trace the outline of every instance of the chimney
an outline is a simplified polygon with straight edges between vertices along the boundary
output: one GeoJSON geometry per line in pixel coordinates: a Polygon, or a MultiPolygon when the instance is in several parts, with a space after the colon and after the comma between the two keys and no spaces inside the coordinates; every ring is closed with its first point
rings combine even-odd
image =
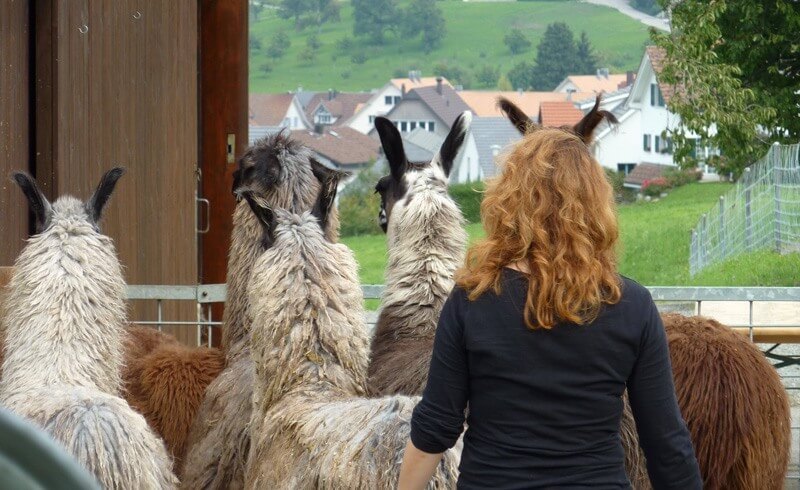
{"type": "Polygon", "coordinates": [[[635,79],[635,75],[636,75],[634,71],[627,71],[626,74],[626,85],[624,86],[629,86],[633,84],[635,79]]]}
{"type": "Polygon", "coordinates": [[[604,78],[608,79],[609,77],[609,69],[607,68],[598,68],[596,74],[597,78],[604,78]]]}
{"type": "Polygon", "coordinates": [[[518,95],[521,97],[522,96],[524,91],[522,87],[521,87],[519,88],[518,89],[518,95]]]}
{"type": "Polygon", "coordinates": [[[401,83],[401,95],[404,97],[406,93],[406,86],[404,82],[402,85],[401,83]]]}
{"type": "Polygon", "coordinates": [[[436,89],[438,94],[441,95],[442,95],[443,91],[442,89],[443,79],[441,76],[437,76],[436,79],[436,89]]]}
{"type": "Polygon", "coordinates": [[[314,133],[320,135],[324,134],[324,125],[320,124],[315,124],[314,127],[314,133]]]}
{"type": "Polygon", "coordinates": [[[333,100],[335,96],[334,91],[333,89],[329,89],[328,92],[328,100],[331,101],[333,100]]]}
{"type": "Polygon", "coordinates": [[[566,92],[567,92],[567,96],[566,100],[568,101],[572,101],[572,97],[574,92],[576,92],[576,90],[572,88],[568,88],[566,92]]]}

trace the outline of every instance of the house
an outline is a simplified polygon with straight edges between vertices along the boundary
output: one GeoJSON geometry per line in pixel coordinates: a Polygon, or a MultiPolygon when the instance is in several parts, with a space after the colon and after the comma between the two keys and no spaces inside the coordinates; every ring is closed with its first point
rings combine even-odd
{"type": "Polygon", "coordinates": [[[568,75],[554,90],[554,92],[572,93],[584,93],[589,92],[597,94],[614,92],[618,90],[632,85],[635,79],[635,73],[631,71],[624,74],[610,74],[607,69],[598,69],[596,75],[568,75]]]}
{"type": "Polygon", "coordinates": [[[595,94],[591,92],[573,93],[553,92],[505,91],[459,91],[458,94],[477,117],[504,117],[498,107],[498,99],[502,97],[508,99],[533,119],[537,118],[539,113],[539,107],[542,102],[555,101],[576,101],[590,98],[594,100],[595,94]]]}
{"type": "MultiPolygon", "coordinates": [[[[669,111],[668,104],[674,93],[674,87],[659,80],[659,76],[663,68],[664,50],[654,46],[648,46],[645,51],[633,84],[625,101],[612,111],[617,117],[619,124],[613,127],[603,124],[596,134],[594,152],[596,159],[605,167],[629,174],[638,164],[648,163],[647,176],[651,179],[657,169],[661,173],[666,168],[675,166],[672,151],[672,143],[668,133],[681,125],[680,117],[669,111]]],[[[636,187],[641,186],[632,179],[626,184],[636,187]]]]}
{"type": "Polygon", "coordinates": [[[497,164],[499,159],[508,148],[523,137],[506,117],[474,117],[467,143],[468,150],[474,146],[476,159],[480,170],[480,180],[485,180],[496,176],[499,171],[497,164]]]}
{"type": "Polygon", "coordinates": [[[373,94],[367,93],[342,93],[334,90],[330,90],[326,92],[315,93],[306,101],[300,101],[305,113],[306,119],[314,126],[341,126],[358,112],[366,104],[373,94]]]}
{"type": "MultiPolygon", "coordinates": [[[[423,128],[418,128],[407,134],[403,135],[404,147],[408,160],[413,163],[431,162],[443,144],[445,137],[423,128]]],[[[477,146],[470,132],[450,172],[450,184],[474,182],[482,180],[482,174],[477,154],[477,146]]]]}
{"type": "Polygon", "coordinates": [[[540,104],[538,119],[538,123],[543,126],[550,127],[572,126],[576,124],[583,118],[584,114],[580,109],[576,107],[574,103],[570,101],[548,101],[540,104]]]}
{"type": "Polygon", "coordinates": [[[312,150],[319,161],[328,167],[349,171],[356,171],[366,167],[375,162],[379,155],[380,143],[375,139],[360,133],[348,127],[336,127],[320,132],[305,130],[292,131],[292,137],[312,150]]]}
{"type": "Polygon", "coordinates": [[[289,92],[278,94],[249,93],[249,110],[248,125],[250,129],[250,144],[255,140],[254,135],[265,135],[285,128],[292,130],[308,129],[312,127],[306,116],[302,106],[294,93],[289,92]]]}
{"type": "Polygon", "coordinates": [[[450,82],[441,77],[421,77],[418,72],[410,72],[408,78],[394,78],[381,88],[375,91],[370,98],[363,103],[350,118],[342,123],[364,134],[370,133],[374,128],[374,119],[378,116],[385,116],[401,101],[405,94],[413,90],[428,87],[435,87],[439,83],[452,89],[450,82]]]}

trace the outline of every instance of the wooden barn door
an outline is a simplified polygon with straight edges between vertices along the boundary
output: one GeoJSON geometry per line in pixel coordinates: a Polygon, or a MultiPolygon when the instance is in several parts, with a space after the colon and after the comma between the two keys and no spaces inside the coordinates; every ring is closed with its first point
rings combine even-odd
{"type": "Polygon", "coordinates": [[[17,186],[11,183],[8,177],[13,170],[30,171],[30,97],[29,84],[30,76],[29,23],[30,13],[28,0],[5,0],[0,2],[0,266],[11,266],[22,247],[28,234],[28,210],[27,203],[17,186]]]}
{"type": "MultiPolygon", "coordinates": [[[[90,194],[102,174],[116,165],[128,168],[104,216],[103,231],[114,238],[128,284],[196,284],[198,277],[196,196],[198,181],[198,2],[194,0],[38,0],[34,1],[36,92],[35,96],[36,160],[37,176],[51,195],[71,193],[84,198],[90,194]]],[[[190,320],[197,316],[194,306],[172,304],[165,309],[165,316],[190,320]]],[[[130,313],[131,319],[155,319],[155,304],[135,305],[130,313]]],[[[194,343],[196,330],[186,327],[167,329],[186,342],[194,343]]]]}

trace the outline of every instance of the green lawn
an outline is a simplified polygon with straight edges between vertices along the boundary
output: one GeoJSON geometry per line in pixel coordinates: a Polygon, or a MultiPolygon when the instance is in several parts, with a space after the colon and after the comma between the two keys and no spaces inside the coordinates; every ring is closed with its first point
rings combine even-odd
{"type": "MultiPolygon", "coordinates": [[[[738,257],[708,268],[693,278],[689,277],[688,260],[690,231],[702,214],[708,211],[732,185],[723,183],[705,184],[694,183],[675,190],[658,202],[629,204],[619,207],[619,218],[622,237],[620,251],[620,272],[648,286],[690,285],[723,286],[800,286],[800,253],[781,255],[764,251],[738,257]]],[[[384,235],[354,236],[341,240],[353,249],[360,264],[362,282],[368,284],[382,284],[386,255],[386,239],[384,235]]],[[[472,241],[484,234],[480,223],[466,226],[472,241]]]]}
{"type": "Polygon", "coordinates": [[[299,61],[298,56],[306,47],[306,40],[317,29],[311,26],[301,31],[295,30],[293,21],[280,19],[273,9],[263,12],[258,21],[251,21],[249,34],[261,40],[262,50],[250,52],[250,92],[281,92],[296,89],[299,85],[308,90],[326,90],[331,88],[344,91],[359,91],[382,87],[397,72],[407,73],[411,69],[420,69],[425,77],[435,75],[433,67],[442,62],[459,67],[473,74],[484,66],[498,67],[503,75],[522,60],[533,61],[535,49],[548,24],[557,21],[567,22],[577,38],[585,29],[601,60],[601,64],[615,72],[638,68],[648,36],[647,27],[610,8],[570,1],[550,1],[490,3],[451,1],[438,2],[446,19],[446,36],[441,46],[427,55],[422,50],[421,40],[403,41],[389,33],[384,46],[375,46],[352,35],[352,9],[348,1],[343,4],[340,23],[324,24],[318,33],[321,44],[314,62],[299,61]],[[520,28],[534,44],[530,51],[513,57],[503,43],[503,38],[511,28],[520,28]],[[273,61],[266,57],[265,52],[274,33],[281,29],[285,30],[293,43],[283,58],[273,61]],[[355,40],[356,45],[345,53],[337,49],[336,42],[346,36],[355,40]],[[351,60],[353,53],[364,53],[367,62],[358,65],[351,60]],[[266,62],[273,69],[267,74],[261,68],[266,62]]]}

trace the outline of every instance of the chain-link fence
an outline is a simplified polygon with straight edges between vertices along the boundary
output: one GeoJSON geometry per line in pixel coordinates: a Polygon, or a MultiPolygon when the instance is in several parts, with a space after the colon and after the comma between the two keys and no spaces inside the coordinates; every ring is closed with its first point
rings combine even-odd
{"type": "Polygon", "coordinates": [[[708,266],[740,254],[760,250],[772,250],[782,253],[800,251],[800,163],[798,159],[800,144],[786,145],[775,144],[761,160],[747,168],[735,187],[720,199],[717,205],[703,215],[691,233],[690,259],[690,274],[693,275],[708,266]]]}

